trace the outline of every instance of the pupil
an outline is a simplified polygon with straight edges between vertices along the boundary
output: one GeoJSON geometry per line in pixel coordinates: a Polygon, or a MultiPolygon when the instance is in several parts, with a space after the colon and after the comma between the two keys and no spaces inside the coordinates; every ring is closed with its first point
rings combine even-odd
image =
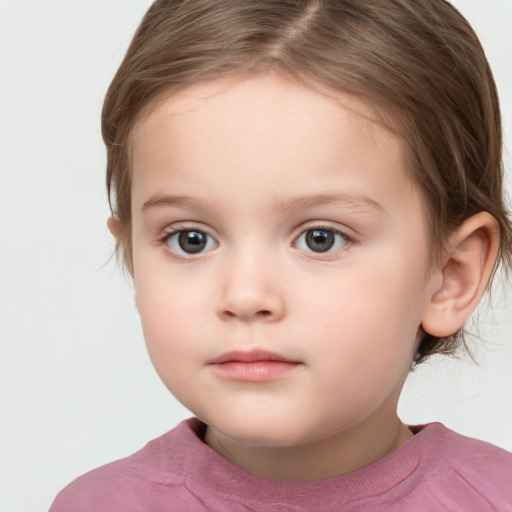
{"type": "Polygon", "coordinates": [[[186,252],[191,253],[196,253],[202,251],[206,245],[206,238],[205,234],[198,231],[184,231],[179,234],[179,244],[182,249],[186,252]]]}
{"type": "Polygon", "coordinates": [[[309,248],[315,252],[325,252],[331,248],[334,244],[334,235],[331,231],[323,230],[310,230],[306,235],[306,242],[309,248]]]}

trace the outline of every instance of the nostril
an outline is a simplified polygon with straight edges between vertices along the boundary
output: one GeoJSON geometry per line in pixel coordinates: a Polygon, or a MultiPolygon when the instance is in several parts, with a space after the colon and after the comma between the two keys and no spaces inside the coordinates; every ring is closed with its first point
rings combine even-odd
{"type": "Polygon", "coordinates": [[[217,306],[217,315],[224,320],[234,320],[235,318],[245,322],[258,321],[256,320],[268,322],[279,320],[284,313],[284,303],[281,296],[275,292],[265,292],[261,291],[249,293],[242,293],[238,289],[226,291],[219,299],[217,306]]]}
{"type": "Polygon", "coordinates": [[[247,311],[234,311],[227,309],[223,311],[222,310],[221,315],[224,319],[228,319],[239,318],[243,320],[262,320],[267,319],[273,316],[273,313],[269,310],[259,310],[255,312],[247,311]]]}

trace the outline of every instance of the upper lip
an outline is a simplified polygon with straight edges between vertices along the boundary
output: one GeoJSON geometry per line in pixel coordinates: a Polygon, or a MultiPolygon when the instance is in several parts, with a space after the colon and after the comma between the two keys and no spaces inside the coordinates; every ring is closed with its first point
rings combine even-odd
{"type": "Polygon", "coordinates": [[[212,364],[220,364],[230,362],[247,362],[247,363],[259,361],[270,361],[293,362],[298,362],[273,352],[258,349],[258,350],[245,351],[237,350],[224,353],[209,362],[212,364]]]}

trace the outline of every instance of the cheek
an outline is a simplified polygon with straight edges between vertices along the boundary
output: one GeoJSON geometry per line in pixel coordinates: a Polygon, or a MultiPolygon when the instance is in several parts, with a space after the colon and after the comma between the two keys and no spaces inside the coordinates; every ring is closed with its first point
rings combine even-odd
{"type": "Polygon", "coordinates": [[[193,342],[195,338],[193,327],[198,325],[199,314],[195,306],[198,302],[193,300],[193,292],[185,286],[183,293],[176,293],[176,290],[181,289],[181,285],[161,276],[155,267],[149,271],[139,272],[135,278],[136,299],[145,339],[149,355],[157,371],[167,385],[170,376],[178,377],[183,361],[188,361],[193,353],[195,348],[193,342]]]}
{"type": "Polygon", "coordinates": [[[320,369],[319,378],[323,383],[321,387],[322,392],[314,400],[319,404],[323,403],[325,407],[331,407],[335,404],[346,412],[348,421],[355,421],[370,414],[389,397],[395,396],[409,370],[414,350],[414,329],[412,324],[406,327],[399,317],[390,318],[391,313],[378,301],[373,302],[369,300],[363,308],[357,308],[352,301],[348,303],[344,314],[332,310],[331,315],[336,314],[342,320],[325,331],[312,367],[320,369]]]}
{"type": "MultiPolygon", "coordinates": [[[[359,262],[332,279],[325,279],[321,282],[313,280],[310,286],[304,287],[307,292],[307,302],[313,318],[317,317],[322,325],[335,337],[336,333],[342,335],[351,333],[350,337],[364,339],[368,342],[373,338],[382,342],[382,338],[394,338],[393,333],[397,335],[419,321],[424,300],[423,294],[424,286],[424,272],[413,270],[407,259],[399,255],[390,255],[385,259],[382,254],[372,262],[359,262]],[[366,336],[373,333],[377,336],[366,336]]],[[[298,298],[299,292],[292,295],[298,298]]]]}
{"type": "Polygon", "coordinates": [[[421,318],[422,306],[423,272],[412,271],[408,260],[393,252],[386,260],[381,254],[381,260],[371,265],[362,265],[360,269],[352,268],[336,287],[325,286],[310,297],[312,328],[312,335],[315,335],[315,317],[317,330],[316,335],[320,338],[323,349],[317,354],[329,364],[331,382],[336,374],[350,376],[347,380],[366,385],[363,379],[378,380],[391,382],[408,367],[414,351],[417,331],[421,318]]]}

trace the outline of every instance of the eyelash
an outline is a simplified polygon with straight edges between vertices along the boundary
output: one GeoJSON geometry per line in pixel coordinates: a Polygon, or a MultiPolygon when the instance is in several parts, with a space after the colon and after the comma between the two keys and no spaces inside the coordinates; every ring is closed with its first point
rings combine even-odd
{"type": "Polygon", "coordinates": [[[353,243],[353,239],[345,233],[339,230],[327,225],[312,225],[303,230],[294,240],[294,246],[299,249],[314,255],[318,258],[328,258],[332,255],[339,252],[339,251],[344,250],[347,245],[353,243]],[[312,251],[314,250],[307,251],[296,246],[301,238],[307,236],[307,234],[315,231],[319,232],[324,231],[343,238],[344,242],[342,246],[335,249],[331,250],[332,246],[328,247],[326,251],[312,251]]]}
{"type": "MultiPolygon", "coordinates": [[[[214,239],[208,232],[203,229],[196,228],[190,227],[178,227],[176,228],[172,228],[163,235],[160,239],[160,243],[167,246],[169,250],[174,256],[185,259],[189,259],[197,254],[198,255],[204,252],[202,249],[196,253],[192,252],[187,252],[180,246],[181,253],[177,250],[173,250],[169,245],[169,241],[174,237],[179,239],[179,235],[189,233],[197,233],[207,237],[206,246],[208,245],[208,239],[214,241],[215,246],[214,249],[218,244],[214,239]]],[[[211,250],[211,246],[210,248],[206,250],[211,250]]]]}
{"type": "MultiPolygon", "coordinates": [[[[302,251],[314,255],[318,258],[322,258],[326,259],[333,254],[345,249],[346,246],[353,243],[353,239],[345,233],[330,226],[324,225],[313,225],[302,230],[300,234],[293,240],[293,246],[302,251]],[[299,242],[302,238],[315,231],[320,232],[325,232],[334,235],[334,237],[341,237],[344,241],[341,246],[332,250],[332,245],[324,251],[307,250],[298,246],[299,242]]],[[[200,255],[217,247],[218,245],[213,236],[203,229],[183,226],[170,229],[159,239],[159,243],[166,246],[171,253],[176,257],[186,259],[190,259],[197,255],[200,255]],[[207,248],[206,251],[202,248],[195,253],[185,251],[181,246],[180,242],[177,242],[180,246],[179,250],[173,250],[169,245],[169,241],[174,237],[179,238],[179,235],[186,233],[195,233],[203,234],[207,238],[205,248],[208,247],[209,241],[213,240],[215,246],[207,248]]],[[[334,239],[333,245],[337,242],[334,239]]]]}

